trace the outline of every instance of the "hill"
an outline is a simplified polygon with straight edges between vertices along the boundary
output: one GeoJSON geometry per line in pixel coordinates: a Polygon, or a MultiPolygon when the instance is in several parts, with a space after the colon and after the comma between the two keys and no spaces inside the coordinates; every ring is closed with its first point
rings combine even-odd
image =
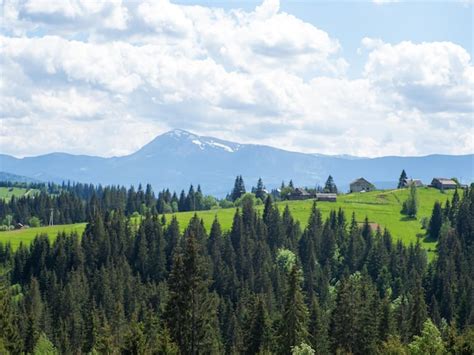
{"type": "Polygon", "coordinates": [[[27,188],[13,187],[0,187],[0,199],[4,199],[7,200],[11,199],[12,196],[19,197],[36,194],[40,191],[36,189],[27,188]]]}
{"type": "Polygon", "coordinates": [[[401,157],[357,158],[349,156],[330,156],[292,152],[261,145],[241,144],[212,137],[201,136],[181,130],[173,130],[157,137],[138,151],[128,156],[106,158],[90,156],[56,153],[19,159],[8,155],[0,155],[2,169],[16,174],[28,176],[46,181],[62,182],[68,180],[87,183],[116,184],[127,185],[150,182],[155,190],[166,188],[179,191],[188,188],[191,183],[200,183],[204,193],[222,197],[229,192],[236,175],[243,175],[249,189],[261,176],[268,188],[278,187],[283,179],[288,182],[291,178],[297,186],[313,186],[324,184],[328,174],[332,175],[341,191],[347,191],[350,181],[362,175],[380,188],[394,188],[401,170],[405,169],[410,177],[421,179],[428,184],[434,176],[457,177],[465,183],[474,180],[474,173],[473,169],[474,155],[455,156],[441,155],[433,155],[422,157],[401,157]]]}
{"type": "MultiPolygon", "coordinates": [[[[400,213],[402,203],[408,196],[408,189],[379,191],[341,195],[337,197],[338,201],[334,203],[328,202],[318,202],[317,205],[325,218],[331,210],[342,208],[345,212],[347,219],[354,213],[358,222],[362,223],[367,216],[373,227],[388,228],[395,240],[400,239],[406,244],[415,243],[418,235],[424,236],[425,232],[422,228],[421,221],[423,217],[429,218],[435,201],[445,202],[448,198],[452,197],[453,191],[444,193],[432,188],[418,188],[419,202],[419,211],[417,220],[408,219],[400,213]]],[[[193,212],[183,212],[174,214],[178,220],[182,230],[184,230],[192,216],[196,213],[204,222],[205,227],[208,231],[216,215],[224,231],[230,230],[232,224],[235,208],[193,212]]],[[[58,231],[68,231],[75,230],[80,234],[84,228],[85,224],[35,228],[9,232],[0,232],[0,242],[12,241],[14,248],[18,245],[20,241],[29,242],[36,234],[43,233],[55,236],[58,231]]],[[[288,205],[294,218],[299,221],[303,229],[306,224],[313,204],[312,199],[302,201],[287,201],[279,202],[278,205],[281,211],[288,205]]],[[[421,239],[423,247],[429,251],[434,251],[435,243],[421,239]]],[[[263,211],[263,205],[259,205],[256,210],[263,211]]],[[[171,221],[171,216],[167,214],[167,221],[171,221]]]]}
{"type": "Polygon", "coordinates": [[[38,235],[43,234],[47,234],[51,240],[54,240],[57,236],[58,233],[64,232],[68,233],[73,232],[77,232],[80,236],[85,229],[86,223],[78,223],[76,224],[62,225],[50,226],[46,226],[34,228],[28,228],[19,230],[5,231],[0,232],[0,242],[5,243],[11,243],[14,250],[17,249],[21,242],[22,243],[27,245],[38,235]]]}
{"type": "Polygon", "coordinates": [[[2,171],[0,171],[0,181],[10,182],[21,183],[38,183],[42,181],[35,179],[28,177],[14,174],[2,171]]]}

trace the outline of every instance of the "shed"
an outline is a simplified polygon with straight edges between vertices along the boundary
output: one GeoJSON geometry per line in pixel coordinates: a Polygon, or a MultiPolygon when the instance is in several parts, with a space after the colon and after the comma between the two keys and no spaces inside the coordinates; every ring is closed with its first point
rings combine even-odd
{"type": "Polygon", "coordinates": [[[452,189],[453,189],[457,188],[457,184],[454,180],[446,178],[433,178],[432,183],[431,181],[431,186],[441,190],[452,189]]]}
{"type": "Polygon", "coordinates": [[[375,186],[364,178],[362,177],[357,179],[350,183],[350,191],[351,193],[356,192],[362,192],[362,191],[366,192],[375,190],[375,186]]]}
{"type": "Polygon", "coordinates": [[[416,187],[422,187],[424,186],[421,180],[419,179],[405,179],[403,185],[403,187],[411,187],[409,186],[414,185],[416,187]]]}
{"type": "Polygon", "coordinates": [[[337,196],[337,194],[333,193],[316,193],[316,199],[317,201],[321,201],[336,202],[337,196]]]}
{"type": "Polygon", "coordinates": [[[309,199],[313,197],[306,189],[302,188],[295,188],[294,191],[289,194],[289,199],[292,200],[302,200],[309,199]]]}

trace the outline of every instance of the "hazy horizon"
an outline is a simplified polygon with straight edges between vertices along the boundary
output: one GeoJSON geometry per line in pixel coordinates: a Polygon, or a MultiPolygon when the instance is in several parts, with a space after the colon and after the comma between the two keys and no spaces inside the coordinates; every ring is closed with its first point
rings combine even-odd
{"type": "Polygon", "coordinates": [[[305,152],[282,148],[264,144],[259,144],[258,142],[252,143],[245,143],[229,140],[225,140],[218,137],[214,137],[207,135],[198,135],[193,132],[179,128],[175,128],[159,134],[134,151],[127,154],[119,155],[112,155],[108,156],[104,155],[96,155],[76,153],[69,153],[61,151],[53,151],[35,155],[27,155],[21,156],[6,154],[14,157],[18,159],[47,155],[54,154],[61,154],[82,155],[103,158],[123,157],[134,154],[148,145],[161,136],[163,136],[176,131],[183,131],[201,138],[213,138],[225,141],[242,145],[249,145],[264,146],[289,152],[312,155],[339,158],[343,158],[345,157],[357,159],[373,159],[387,157],[416,157],[439,156],[465,156],[474,155],[474,153],[458,154],[452,154],[434,153],[422,155],[396,155],[374,156],[359,156],[341,153],[342,154],[324,154],[316,152],[305,152]]]}

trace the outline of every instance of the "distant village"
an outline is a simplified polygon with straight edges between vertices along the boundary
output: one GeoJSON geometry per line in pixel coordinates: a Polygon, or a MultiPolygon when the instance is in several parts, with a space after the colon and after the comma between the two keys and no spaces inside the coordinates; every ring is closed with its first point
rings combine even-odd
{"type": "MultiPolygon", "coordinates": [[[[331,175],[329,176],[324,188],[310,189],[303,187],[297,187],[292,189],[286,193],[285,192],[281,193],[281,197],[290,200],[300,200],[313,199],[320,201],[336,202],[338,193],[337,188],[331,175]]],[[[452,178],[435,177],[427,187],[435,188],[443,191],[458,188],[465,188],[466,186],[459,183],[456,179],[452,178]]],[[[352,181],[349,186],[349,193],[361,193],[373,191],[377,189],[375,185],[363,177],[361,177],[352,181]]],[[[423,187],[426,185],[419,179],[407,178],[405,171],[403,170],[399,180],[398,188],[407,188],[411,186],[419,187],[423,187]]]]}

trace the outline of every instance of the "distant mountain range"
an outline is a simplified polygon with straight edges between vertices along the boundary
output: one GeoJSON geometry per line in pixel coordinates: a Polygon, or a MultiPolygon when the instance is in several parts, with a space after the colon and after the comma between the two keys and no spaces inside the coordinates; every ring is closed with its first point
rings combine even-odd
{"type": "MultiPolygon", "coordinates": [[[[12,182],[19,183],[40,183],[41,181],[39,180],[24,176],[13,174],[6,172],[0,171],[0,181],[12,182]]],[[[0,169],[2,166],[2,160],[0,160],[0,169]]]]}
{"type": "Polygon", "coordinates": [[[346,191],[350,182],[359,177],[364,177],[380,188],[391,188],[396,186],[401,170],[405,169],[409,177],[421,179],[424,183],[429,183],[433,177],[456,177],[464,183],[468,183],[474,180],[474,155],[453,156],[449,155],[432,155],[421,157],[400,157],[392,156],[376,158],[362,158],[344,155],[334,156],[293,152],[261,145],[235,143],[211,137],[199,136],[183,130],[174,130],[159,136],[136,152],[127,156],[107,158],[92,156],[57,153],[19,159],[8,155],[0,155],[0,171],[18,175],[36,180],[61,182],[66,180],[88,183],[132,185],[151,183],[155,190],[166,188],[178,191],[188,188],[191,183],[195,185],[200,184],[205,193],[217,196],[223,196],[231,190],[236,175],[242,175],[249,189],[261,177],[268,188],[278,187],[283,180],[287,182],[292,178],[295,185],[313,187],[324,183],[330,173],[341,191],[346,191]]]}

